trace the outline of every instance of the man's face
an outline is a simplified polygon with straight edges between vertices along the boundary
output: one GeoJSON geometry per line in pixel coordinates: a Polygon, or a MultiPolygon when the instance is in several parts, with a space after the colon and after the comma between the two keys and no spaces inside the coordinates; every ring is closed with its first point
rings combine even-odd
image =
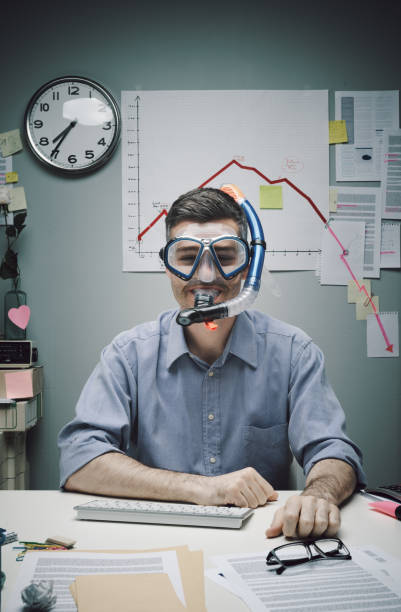
{"type": "MultiPolygon", "coordinates": [[[[189,281],[182,280],[166,268],[166,272],[170,280],[174,296],[181,308],[193,307],[195,298],[195,290],[200,289],[211,289],[217,293],[213,303],[221,303],[236,296],[240,292],[242,279],[246,277],[247,269],[230,280],[223,279],[209,253],[205,249],[198,267],[193,276],[189,281]]],[[[190,221],[183,221],[174,226],[171,231],[170,239],[180,236],[189,236],[200,239],[205,238],[213,239],[223,235],[239,236],[238,227],[235,221],[231,219],[223,219],[205,223],[194,223],[190,221]]]]}

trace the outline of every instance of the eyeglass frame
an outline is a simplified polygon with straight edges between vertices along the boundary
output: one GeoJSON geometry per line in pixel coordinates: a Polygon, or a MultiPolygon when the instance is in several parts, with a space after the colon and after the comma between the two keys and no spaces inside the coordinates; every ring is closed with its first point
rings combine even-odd
{"type": "Polygon", "coordinates": [[[341,539],[336,537],[329,538],[320,538],[303,540],[291,542],[277,547],[271,550],[266,557],[266,565],[279,565],[279,567],[269,567],[270,571],[276,571],[277,574],[281,574],[289,567],[299,565],[310,562],[322,560],[348,560],[352,559],[351,553],[341,539]],[[284,548],[288,548],[295,545],[298,546],[302,545],[305,549],[308,557],[307,559],[290,559],[283,561],[278,558],[276,551],[284,548]],[[317,542],[326,540],[337,542],[337,551],[326,553],[318,547],[317,542]],[[314,557],[311,549],[312,545],[317,553],[314,557]],[[346,553],[339,553],[340,548],[345,548],[346,553]]]}
{"type": "Polygon", "coordinates": [[[219,272],[224,279],[229,280],[236,276],[248,266],[250,258],[250,249],[248,243],[238,236],[230,235],[222,235],[212,239],[206,238],[201,239],[188,236],[178,236],[169,240],[164,247],[160,248],[159,255],[168,270],[183,280],[187,281],[191,279],[198,267],[201,258],[205,249],[208,249],[219,272]],[[246,258],[245,262],[238,268],[234,271],[228,274],[224,272],[221,266],[216,253],[213,247],[214,243],[224,239],[230,239],[239,242],[245,246],[246,258]],[[195,260],[190,274],[185,274],[172,266],[168,262],[167,255],[168,251],[172,244],[183,240],[186,240],[199,243],[201,245],[195,260]]]}

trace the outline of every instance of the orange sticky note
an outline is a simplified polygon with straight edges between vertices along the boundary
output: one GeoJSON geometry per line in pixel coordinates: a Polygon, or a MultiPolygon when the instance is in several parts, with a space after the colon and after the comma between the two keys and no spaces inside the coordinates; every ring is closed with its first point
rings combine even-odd
{"type": "Polygon", "coordinates": [[[6,398],[9,399],[24,398],[33,397],[33,393],[32,376],[28,370],[22,370],[17,372],[8,372],[4,374],[6,390],[6,398]]]}

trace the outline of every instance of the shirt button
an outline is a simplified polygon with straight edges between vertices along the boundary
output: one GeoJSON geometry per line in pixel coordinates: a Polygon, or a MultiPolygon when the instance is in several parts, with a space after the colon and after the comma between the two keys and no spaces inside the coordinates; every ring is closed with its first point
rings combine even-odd
{"type": "Polygon", "coordinates": [[[215,416],[214,418],[214,414],[210,413],[208,416],[208,418],[210,421],[214,420],[215,416]]]}
{"type": "Polygon", "coordinates": [[[216,458],[214,457],[210,457],[209,461],[213,464],[216,463],[216,458]]]}
{"type": "Polygon", "coordinates": [[[210,378],[211,377],[214,376],[214,372],[212,369],[211,372],[210,370],[208,374],[210,378]]]}

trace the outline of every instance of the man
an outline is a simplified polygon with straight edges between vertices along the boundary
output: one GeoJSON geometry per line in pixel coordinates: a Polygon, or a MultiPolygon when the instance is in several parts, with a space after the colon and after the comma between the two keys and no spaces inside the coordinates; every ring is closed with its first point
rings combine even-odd
{"type": "MultiPolygon", "coordinates": [[[[266,536],[333,536],[340,526],[339,505],[364,483],[360,451],[344,433],[344,414],[325,376],[323,355],[305,334],[298,329],[256,311],[241,312],[237,317],[221,319],[213,332],[201,322],[184,328],[176,323],[177,310],[161,313],[157,321],[140,325],[119,335],[102,353],[101,359],[84,388],[77,406],[77,417],[60,431],[61,483],[64,489],[112,496],[182,501],[206,505],[231,504],[255,508],[278,498],[276,488],[286,488],[292,452],[307,474],[306,486],[301,495],[294,495],[275,514],[266,536]]],[[[224,191],[207,188],[192,191],[175,200],[166,218],[167,244],[163,253],[174,296],[181,309],[193,306],[196,295],[202,292],[219,304],[238,295],[247,272],[246,219],[242,208],[224,191]]]]}

